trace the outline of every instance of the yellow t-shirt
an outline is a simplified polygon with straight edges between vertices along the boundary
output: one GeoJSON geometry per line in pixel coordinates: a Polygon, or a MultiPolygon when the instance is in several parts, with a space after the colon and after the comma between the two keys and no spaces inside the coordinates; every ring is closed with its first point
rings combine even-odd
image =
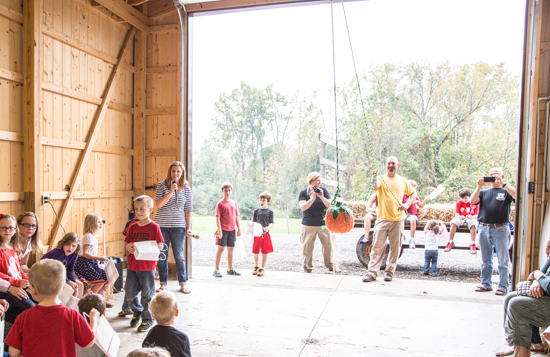
{"type": "Polygon", "coordinates": [[[397,221],[404,220],[406,216],[405,212],[397,210],[399,207],[404,194],[412,195],[415,191],[406,178],[396,175],[393,179],[385,175],[383,177],[388,186],[395,196],[400,201],[399,204],[389,191],[384,183],[379,177],[378,182],[381,186],[377,189],[378,201],[378,210],[377,219],[388,221],[397,221]]]}

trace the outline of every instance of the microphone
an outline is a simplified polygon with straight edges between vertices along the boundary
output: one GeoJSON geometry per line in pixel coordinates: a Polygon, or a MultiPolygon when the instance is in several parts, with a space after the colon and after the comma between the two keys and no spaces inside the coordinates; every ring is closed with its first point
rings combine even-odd
{"type": "Polygon", "coordinates": [[[176,180],[174,180],[173,179],[172,184],[175,184],[176,182],[176,180]]]}

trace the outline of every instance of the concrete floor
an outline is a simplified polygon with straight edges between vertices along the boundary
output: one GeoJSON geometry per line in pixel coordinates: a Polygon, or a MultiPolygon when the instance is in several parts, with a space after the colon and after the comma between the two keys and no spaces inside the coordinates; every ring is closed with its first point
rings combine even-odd
{"type": "MultiPolygon", "coordinates": [[[[490,293],[474,293],[475,284],[396,279],[386,284],[380,276],[377,282],[363,283],[360,277],[323,274],[310,274],[268,271],[264,277],[253,276],[249,270],[241,270],[241,277],[225,276],[216,279],[212,275],[212,268],[193,267],[194,278],[187,283],[192,292],[188,295],[178,293],[177,281],[169,281],[169,288],[178,296],[180,313],[175,325],[190,337],[192,356],[430,356],[494,356],[494,352],[506,349],[502,324],[502,298],[490,293]],[[305,343],[309,338],[314,343],[305,343]]],[[[139,334],[129,327],[130,317],[117,317],[123,298],[122,294],[116,294],[115,307],[107,311],[107,317],[117,332],[133,332],[122,345],[118,356],[125,356],[134,349],[140,347],[145,334],[139,334]]]]}

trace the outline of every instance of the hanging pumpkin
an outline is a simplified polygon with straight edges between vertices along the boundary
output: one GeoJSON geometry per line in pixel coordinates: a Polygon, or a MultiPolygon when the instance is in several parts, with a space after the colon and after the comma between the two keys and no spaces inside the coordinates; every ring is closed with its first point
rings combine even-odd
{"type": "Polygon", "coordinates": [[[343,205],[343,201],[337,200],[336,203],[330,206],[327,211],[325,219],[327,229],[334,233],[346,233],[350,231],[354,226],[354,221],[352,211],[348,206],[343,205]]]}

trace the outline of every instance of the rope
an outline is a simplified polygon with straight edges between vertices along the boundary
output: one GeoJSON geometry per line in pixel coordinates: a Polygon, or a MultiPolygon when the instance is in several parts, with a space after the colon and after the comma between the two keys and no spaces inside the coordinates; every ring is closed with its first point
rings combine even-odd
{"type": "Polygon", "coordinates": [[[335,53],[335,40],[334,19],[333,4],[333,0],[331,0],[331,18],[332,40],[333,67],[333,81],[334,103],[335,130],[336,148],[336,170],[337,188],[333,202],[338,197],[340,193],[339,180],[339,157],[338,132],[337,107],[337,97],[336,76],[335,53]]]}
{"type": "MultiPolygon", "coordinates": [[[[369,127],[367,120],[365,107],[361,90],[358,74],[353,48],[351,37],[348,24],[347,17],[343,0],[341,0],[342,7],[343,11],[350,48],[355,74],[357,86],[358,91],[362,108],[362,112],[366,130],[368,147],[368,157],[370,161],[371,165],[374,165],[374,157],[371,138],[369,127]]],[[[382,176],[378,176],[384,184],[395,200],[396,200],[399,206],[403,203],[395,195],[389,187],[387,183],[382,176]]],[[[372,180],[367,188],[366,200],[372,195],[373,191],[373,185],[372,180]]],[[[370,172],[374,170],[370,170],[372,166],[368,168],[370,172]]],[[[336,92],[336,85],[333,86],[336,92]]],[[[333,45],[333,53],[334,51],[334,43],[333,45]]],[[[331,1],[331,8],[332,6],[332,0],[331,1]]],[[[332,14],[332,7],[331,12],[332,14]]]]}

